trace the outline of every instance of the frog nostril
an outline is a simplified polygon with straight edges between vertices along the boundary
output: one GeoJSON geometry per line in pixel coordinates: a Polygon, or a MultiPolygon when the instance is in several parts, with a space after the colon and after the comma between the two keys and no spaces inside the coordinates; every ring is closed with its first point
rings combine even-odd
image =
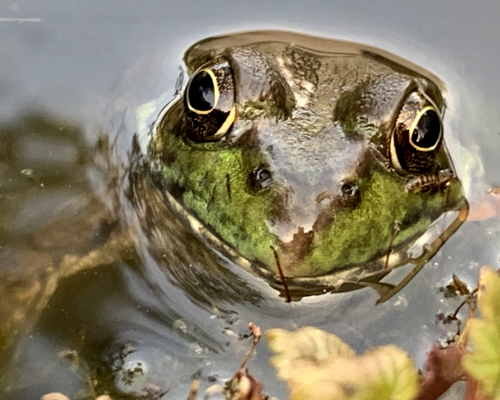
{"type": "Polygon", "coordinates": [[[253,169],[250,175],[250,183],[255,190],[263,189],[269,187],[273,181],[271,172],[266,168],[261,166],[253,169]]]}
{"type": "Polygon", "coordinates": [[[257,171],[256,179],[260,181],[261,183],[266,184],[270,184],[271,182],[271,173],[267,169],[263,169],[257,171]]]}
{"type": "Polygon", "coordinates": [[[359,187],[355,184],[351,182],[344,182],[341,187],[342,197],[342,202],[344,206],[353,207],[361,200],[359,187]]]}
{"type": "Polygon", "coordinates": [[[358,186],[352,183],[347,182],[342,185],[341,189],[343,196],[348,197],[352,197],[357,195],[359,191],[359,190],[358,186]]]}

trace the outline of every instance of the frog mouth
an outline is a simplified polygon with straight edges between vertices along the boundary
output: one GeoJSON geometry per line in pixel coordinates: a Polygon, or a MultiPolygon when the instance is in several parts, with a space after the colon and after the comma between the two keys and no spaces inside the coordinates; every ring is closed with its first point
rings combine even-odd
{"type": "Polygon", "coordinates": [[[469,210],[467,202],[463,197],[453,210],[447,211],[434,221],[425,232],[416,238],[412,238],[387,251],[387,253],[373,260],[359,264],[351,265],[323,275],[311,277],[292,277],[286,278],[286,289],[281,277],[265,268],[253,265],[253,268],[270,283],[273,288],[279,291],[282,296],[286,296],[287,289],[291,296],[291,300],[299,300],[306,296],[328,293],[336,293],[347,292],[367,287],[371,287],[379,293],[377,304],[387,301],[404,287],[423,268],[445,243],[458,229],[467,218],[469,210]],[[398,283],[381,282],[393,269],[405,267],[411,268],[405,277],[398,283]]]}
{"type": "Polygon", "coordinates": [[[240,254],[231,246],[221,239],[192,214],[176,199],[167,190],[162,193],[166,202],[186,226],[197,236],[203,239],[208,246],[215,249],[245,271],[262,278],[284,298],[290,296],[290,300],[297,301],[307,296],[335,293],[347,292],[367,287],[371,287],[379,293],[377,304],[388,300],[400,290],[420,271],[458,229],[466,219],[469,210],[467,201],[462,197],[453,209],[442,213],[429,227],[423,234],[408,240],[389,250],[386,254],[367,262],[347,266],[341,269],[321,275],[310,277],[284,277],[286,285],[280,275],[272,271],[261,263],[250,260],[240,254]],[[406,266],[412,269],[398,284],[379,282],[394,269],[406,266]]]}

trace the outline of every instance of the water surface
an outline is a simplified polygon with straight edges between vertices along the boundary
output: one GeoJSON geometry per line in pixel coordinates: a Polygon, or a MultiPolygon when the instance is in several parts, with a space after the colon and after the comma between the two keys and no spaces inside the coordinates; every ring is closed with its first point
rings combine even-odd
{"type": "MultiPolygon", "coordinates": [[[[310,298],[299,303],[284,304],[262,285],[249,285],[245,276],[237,271],[215,284],[211,276],[176,274],[175,268],[165,268],[159,248],[172,250],[165,256],[181,265],[222,263],[172,220],[172,216],[155,208],[154,215],[164,217],[144,226],[146,208],[158,207],[153,193],[149,196],[142,170],[134,164],[132,136],[138,128],[133,119],[138,106],[156,98],[171,99],[183,53],[195,41],[216,34],[255,29],[282,29],[360,42],[397,54],[437,75],[446,85],[445,139],[470,202],[480,199],[489,187],[499,185],[500,164],[497,155],[500,80],[497,75],[500,56],[496,51],[500,5],[494,3],[481,5],[451,1],[408,3],[394,1],[364,2],[354,6],[349,1],[300,2],[296,1],[254,2],[118,1],[38,1],[0,2],[0,272],[6,293],[16,293],[15,301],[0,304],[0,312],[8,313],[13,329],[8,337],[2,337],[2,398],[38,399],[42,393],[55,391],[84,396],[89,387],[89,377],[98,377],[97,390],[118,390],[130,394],[150,383],[170,392],[164,398],[185,398],[193,375],[201,368],[204,385],[230,378],[250,343],[237,337],[247,333],[247,321],[254,321],[264,329],[275,327],[295,328],[310,323],[337,334],[360,351],[379,344],[394,343],[408,351],[421,366],[434,340],[446,338],[447,330],[434,322],[436,313],[453,311],[460,299],[447,299],[438,291],[456,273],[466,282],[474,286],[482,263],[497,267],[499,226],[495,219],[465,223],[417,277],[393,299],[379,307],[372,307],[378,295],[368,289],[350,294],[310,298]],[[133,242],[114,260],[55,279],[53,271],[68,254],[82,255],[104,244],[117,226],[134,229],[133,242]],[[165,236],[192,244],[192,254],[178,253],[165,236]],[[139,365],[146,375],[135,374],[130,382],[122,373],[139,365]],[[118,222],[105,211],[115,210],[118,222]],[[234,281],[242,282],[236,291],[234,281]],[[159,224],[163,230],[150,229],[159,224]]],[[[249,366],[271,395],[285,398],[285,384],[276,380],[267,360],[269,354],[263,342],[249,366]]]]}

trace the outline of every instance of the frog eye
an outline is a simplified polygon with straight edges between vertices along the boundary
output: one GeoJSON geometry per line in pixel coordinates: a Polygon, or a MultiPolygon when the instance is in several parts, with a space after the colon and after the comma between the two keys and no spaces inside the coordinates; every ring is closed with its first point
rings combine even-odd
{"type": "Polygon", "coordinates": [[[429,106],[419,109],[414,103],[410,102],[403,106],[397,119],[395,128],[391,139],[390,150],[391,162],[395,169],[401,173],[414,172],[423,172],[427,171],[433,167],[435,163],[435,158],[442,140],[442,123],[440,115],[434,107],[429,106]]]}
{"type": "Polygon", "coordinates": [[[227,60],[217,58],[196,71],[190,79],[184,94],[184,102],[189,129],[188,134],[194,139],[205,141],[213,141],[219,139],[228,133],[235,119],[236,112],[234,102],[235,97],[234,90],[234,83],[232,69],[227,60]]]}
{"type": "Polygon", "coordinates": [[[188,108],[192,111],[198,114],[208,114],[213,110],[218,100],[219,94],[216,78],[213,72],[209,70],[201,70],[195,74],[191,80],[187,89],[186,100],[188,108]]]}
{"type": "Polygon", "coordinates": [[[433,107],[427,107],[420,111],[410,127],[409,132],[410,144],[417,150],[426,152],[433,151],[437,146],[441,138],[441,121],[439,116],[433,107]]]}

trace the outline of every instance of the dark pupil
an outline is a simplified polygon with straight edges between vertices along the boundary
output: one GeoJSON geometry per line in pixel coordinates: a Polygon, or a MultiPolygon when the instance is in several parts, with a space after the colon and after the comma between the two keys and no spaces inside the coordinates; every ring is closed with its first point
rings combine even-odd
{"type": "Polygon", "coordinates": [[[215,106],[214,101],[214,86],[212,78],[209,73],[205,71],[201,71],[194,76],[189,86],[188,93],[189,104],[196,110],[201,111],[209,111],[215,106]]]}
{"type": "Polygon", "coordinates": [[[417,146],[423,148],[430,148],[434,146],[439,139],[440,134],[441,124],[439,117],[434,110],[427,110],[421,117],[419,121],[412,134],[412,142],[417,146]]]}

